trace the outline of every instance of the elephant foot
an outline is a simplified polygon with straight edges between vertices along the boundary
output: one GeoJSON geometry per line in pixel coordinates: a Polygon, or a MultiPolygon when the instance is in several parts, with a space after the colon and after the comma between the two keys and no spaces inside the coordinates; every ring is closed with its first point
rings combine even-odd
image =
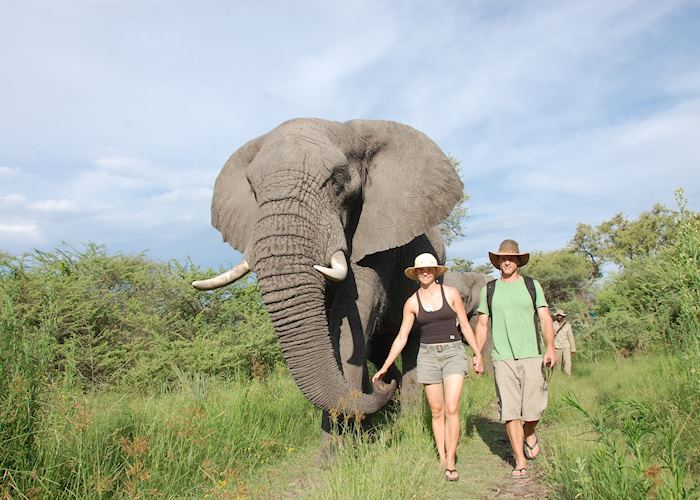
{"type": "Polygon", "coordinates": [[[418,384],[416,380],[416,370],[412,370],[404,375],[400,393],[400,399],[402,411],[415,407],[420,403],[422,395],[422,389],[421,384],[418,384]]]}
{"type": "Polygon", "coordinates": [[[336,460],[338,449],[338,436],[322,430],[321,435],[321,439],[319,451],[316,462],[317,466],[324,469],[332,466],[336,460]]]}

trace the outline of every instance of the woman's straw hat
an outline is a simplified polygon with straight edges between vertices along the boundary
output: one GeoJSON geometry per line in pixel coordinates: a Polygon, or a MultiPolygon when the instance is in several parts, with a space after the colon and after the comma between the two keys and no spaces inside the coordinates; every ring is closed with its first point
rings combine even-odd
{"type": "Polygon", "coordinates": [[[424,253],[417,256],[414,261],[414,266],[406,268],[404,271],[405,276],[413,280],[417,280],[417,269],[424,268],[436,268],[436,277],[445,273],[449,269],[443,265],[439,265],[435,257],[430,253],[424,253]]]}
{"type": "Polygon", "coordinates": [[[557,309],[556,313],[555,311],[555,316],[560,316],[565,317],[567,316],[565,312],[561,309],[557,309]]]}
{"type": "Polygon", "coordinates": [[[492,264],[497,268],[499,268],[498,256],[519,256],[519,267],[526,265],[529,260],[529,253],[520,252],[519,247],[517,242],[511,239],[507,239],[502,241],[497,252],[489,252],[489,258],[492,264]]]}

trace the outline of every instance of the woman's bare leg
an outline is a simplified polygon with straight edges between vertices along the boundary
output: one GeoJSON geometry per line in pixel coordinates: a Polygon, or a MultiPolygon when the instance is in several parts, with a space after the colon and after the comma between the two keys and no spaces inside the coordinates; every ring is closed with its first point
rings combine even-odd
{"type": "Polygon", "coordinates": [[[438,384],[424,384],[425,391],[428,403],[430,407],[432,416],[432,429],[441,464],[448,469],[446,462],[445,433],[445,404],[443,388],[443,383],[438,384]]]}
{"type": "Polygon", "coordinates": [[[456,450],[460,435],[459,403],[464,380],[464,375],[455,374],[451,375],[444,379],[445,421],[445,468],[451,470],[455,469],[456,455],[456,450]]]}

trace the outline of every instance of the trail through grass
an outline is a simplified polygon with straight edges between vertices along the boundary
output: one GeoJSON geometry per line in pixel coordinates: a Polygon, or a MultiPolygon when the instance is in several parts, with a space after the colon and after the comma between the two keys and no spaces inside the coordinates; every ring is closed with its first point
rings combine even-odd
{"type": "MultiPolygon", "coordinates": [[[[288,457],[284,462],[262,470],[246,488],[257,498],[439,498],[483,499],[488,498],[574,498],[585,483],[585,478],[595,474],[595,469],[584,470],[581,465],[592,461],[601,449],[589,421],[566,401],[574,393],[582,405],[594,412],[612,401],[636,398],[640,401],[656,401],[668,394],[668,388],[679,384],[670,376],[668,356],[642,356],[629,359],[619,358],[596,363],[577,363],[572,379],[556,372],[550,387],[550,405],[537,432],[544,451],[537,460],[529,462],[529,478],[524,480],[511,480],[512,464],[509,445],[503,425],[498,422],[492,377],[471,378],[465,387],[462,400],[463,432],[458,451],[459,482],[446,482],[432,445],[428,413],[426,406],[400,415],[395,422],[383,424],[373,440],[349,443],[341,449],[335,462],[321,469],[315,463],[316,449],[312,447],[295,457],[288,457]]],[[[619,489],[600,482],[597,498],[619,498],[619,489]]],[[[659,484],[669,471],[650,462],[651,471],[657,471],[659,484]]],[[[685,481],[689,485],[697,481],[697,472],[685,481]]],[[[684,498],[683,496],[661,495],[670,498],[684,498]]],[[[628,498],[647,498],[632,495],[628,498]]],[[[607,469],[609,463],[600,463],[607,469]]],[[[633,466],[631,462],[622,469],[633,466]]]]}
{"type": "MultiPolygon", "coordinates": [[[[465,385],[461,409],[463,431],[458,450],[459,482],[446,482],[432,443],[429,410],[424,403],[398,414],[384,413],[375,420],[376,432],[343,438],[334,461],[321,468],[317,463],[320,415],[299,393],[285,370],[265,380],[246,383],[225,383],[182,375],[179,391],[146,397],[135,394],[81,394],[57,388],[46,395],[33,426],[33,435],[16,437],[31,443],[18,466],[7,467],[12,440],[3,443],[0,497],[21,498],[284,498],[358,499],[403,498],[431,499],[534,498],[619,498],[618,482],[622,480],[628,498],[646,498],[638,492],[653,491],[663,498],[691,498],[698,479],[698,427],[682,426],[684,416],[659,410],[679,398],[687,384],[675,377],[674,360],[668,356],[643,356],[634,358],[575,364],[574,378],[568,379],[558,372],[550,384],[550,405],[537,432],[544,452],[530,467],[528,480],[511,480],[510,447],[502,424],[496,422],[495,392],[492,377],[471,377],[465,385]],[[654,433],[644,434],[644,428],[627,425],[618,431],[609,409],[645,414],[654,433]],[[669,454],[662,424],[681,437],[669,454]],[[608,415],[596,432],[589,416],[608,415]],[[588,417],[567,402],[573,393],[588,417]],[[656,409],[654,419],[644,412],[646,407],[656,409]],[[602,434],[608,433],[609,443],[599,441],[602,434]],[[645,445],[635,454],[635,443],[645,445]],[[608,479],[599,475],[602,470],[610,474],[608,479]]],[[[620,423],[640,421],[633,419],[618,419],[620,423]]]]}

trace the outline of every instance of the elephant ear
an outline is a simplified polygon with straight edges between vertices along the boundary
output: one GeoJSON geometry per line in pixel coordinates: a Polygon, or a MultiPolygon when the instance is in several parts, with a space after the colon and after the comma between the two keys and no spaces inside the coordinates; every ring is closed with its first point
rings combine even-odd
{"type": "Polygon", "coordinates": [[[362,210],[352,242],[352,260],[357,262],[367,255],[404,245],[444,221],[463,194],[463,185],[455,169],[438,146],[424,134],[406,125],[388,121],[375,121],[355,120],[347,123],[366,146],[367,169],[362,210]]]}
{"type": "Polygon", "coordinates": [[[222,234],[224,241],[228,242],[233,248],[240,252],[251,262],[250,255],[246,255],[254,225],[258,219],[258,206],[253,192],[247,179],[246,170],[259,151],[264,140],[265,136],[261,136],[245,144],[232,155],[221,170],[216,180],[212,199],[211,214],[211,223],[222,234]]]}

